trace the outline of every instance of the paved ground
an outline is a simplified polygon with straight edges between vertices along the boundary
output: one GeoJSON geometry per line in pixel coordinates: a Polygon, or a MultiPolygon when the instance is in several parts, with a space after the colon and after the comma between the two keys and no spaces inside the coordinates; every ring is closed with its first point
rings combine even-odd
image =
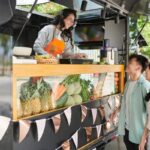
{"type": "Polygon", "coordinates": [[[111,142],[106,146],[104,150],[126,150],[125,146],[122,139],[120,137],[118,141],[116,140],[112,142],[111,142]]]}
{"type": "Polygon", "coordinates": [[[11,107],[12,92],[11,88],[12,84],[11,78],[9,77],[1,77],[0,75],[0,115],[5,115],[3,116],[11,117],[11,109],[10,105],[11,107]]]}
{"type": "Polygon", "coordinates": [[[6,102],[11,103],[12,93],[11,88],[12,80],[11,82],[11,77],[6,77],[8,76],[1,77],[0,75],[0,102],[6,102]]]}

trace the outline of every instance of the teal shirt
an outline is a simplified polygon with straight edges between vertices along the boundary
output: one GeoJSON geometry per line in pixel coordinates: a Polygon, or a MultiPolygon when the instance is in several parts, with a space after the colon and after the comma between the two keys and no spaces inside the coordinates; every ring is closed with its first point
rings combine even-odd
{"type": "MultiPolygon", "coordinates": [[[[141,141],[142,135],[144,131],[145,125],[146,127],[147,115],[147,108],[145,98],[146,94],[149,92],[150,88],[150,83],[141,75],[139,79],[135,85],[133,91],[135,92],[132,92],[131,97],[130,105],[128,106],[130,111],[129,122],[129,140],[134,143],[139,144],[141,141]]],[[[125,127],[126,115],[125,117],[126,111],[126,101],[125,103],[126,97],[125,98],[126,94],[129,84],[129,81],[127,81],[125,88],[124,95],[122,99],[121,110],[119,118],[119,122],[118,131],[119,135],[125,135],[125,127]]]]}

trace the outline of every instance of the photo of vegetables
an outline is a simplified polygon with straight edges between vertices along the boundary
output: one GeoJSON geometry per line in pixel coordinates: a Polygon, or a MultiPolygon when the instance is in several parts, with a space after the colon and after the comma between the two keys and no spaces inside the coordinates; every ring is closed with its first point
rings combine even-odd
{"type": "Polygon", "coordinates": [[[53,91],[52,98],[55,102],[55,104],[54,104],[56,108],[59,108],[67,106],[71,106],[81,104],[84,102],[90,101],[90,95],[91,91],[89,90],[93,87],[92,86],[91,82],[80,78],[80,75],[69,75],[58,85],[55,91],[53,91]]]}
{"type": "MultiPolygon", "coordinates": [[[[90,101],[99,99],[102,94],[103,89],[103,85],[106,89],[105,80],[107,76],[107,72],[103,74],[98,74],[96,77],[94,74],[86,75],[87,74],[81,75],[77,74],[75,75],[71,75],[60,77],[58,76],[54,78],[55,77],[31,77],[23,81],[23,79],[21,85],[17,87],[18,94],[19,104],[21,104],[17,106],[18,118],[21,118],[33,116],[41,113],[50,111],[54,109],[57,109],[76,105],[80,105],[82,104],[90,101]]],[[[117,81],[118,86],[119,78],[116,79],[115,77],[118,77],[118,75],[114,74],[114,82],[117,81]]],[[[116,88],[116,84],[114,84],[114,92],[116,88]]],[[[107,85],[107,89],[111,86],[107,85]]],[[[20,79],[19,78],[18,82],[22,80],[20,79]]]]}

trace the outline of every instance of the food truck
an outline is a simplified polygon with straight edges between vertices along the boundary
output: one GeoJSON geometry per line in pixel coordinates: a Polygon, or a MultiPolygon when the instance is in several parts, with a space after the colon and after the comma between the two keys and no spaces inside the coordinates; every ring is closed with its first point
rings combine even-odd
{"type": "MultiPolygon", "coordinates": [[[[0,2],[0,29],[1,37],[7,37],[5,41],[9,41],[10,45],[8,45],[9,53],[12,57],[12,63],[10,63],[11,85],[12,94],[10,96],[11,101],[7,102],[10,108],[7,113],[5,123],[7,122],[5,133],[0,141],[0,149],[7,149],[24,150],[28,149],[37,150],[57,149],[72,150],[79,149],[83,150],[96,148],[103,149],[111,141],[116,140],[118,136],[117,131],[119,112],[120,111],[121,97],[123,93],[125,80],[125,73],[124,68],[127,63],[129,52],[129,14],[132,12],[145,13],[145,9],[138,10],[141,1],[118,0],[108,1],[110,0],[78,0],[30,1],[32,2],[9,0],[0,2]],[[33,50],[33,45],[38,33],[44,26],[52,23],[55,13],[50,12],[46,14],[43,10],[51,9],[52,4],[59,5],[60,9],[69,8],[73,9],[77,11],[77,20],[73,31],[74,53],[84,53],[89,57],[84,59],[64,58],[57,57],[56,59],[41,55],[37,55],[33,50]],[[42,10],[42,13],[37,10],[42,10]]],[[[5,113],[1,115],[5,116],[5,113]]]]}

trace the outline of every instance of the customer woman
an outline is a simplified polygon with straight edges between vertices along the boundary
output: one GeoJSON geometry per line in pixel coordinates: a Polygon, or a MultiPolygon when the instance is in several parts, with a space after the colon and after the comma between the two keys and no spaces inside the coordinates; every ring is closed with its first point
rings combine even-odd
{"type": "MultiPolygon", "coordinates": [[[[148,120],[147,127],[149,131],[148,140],[148,142],[147,147],[148,145],[147,150],[150,150],[150,93],[148,93],[145,99],[146,99],[147,103],[148,115],[148,120]]],[[[150,81],[150,63],[146,70],[146,78],[149,82],[150,81]]]]}
{"type": "Polygon", "coordinates": [[[36,40],[35,41],[33,48],[35,52],[36,53],[42,55],[51,54],[49,55],[57,56],[57,54],[61,55],[62,57],[69,58],[85,58],[87,54],[79,53],[74,54],[73,51],[73,46],[74,48],[73,42],[72,31],[75,24],[76,16],[76,11],[75,11],[71,9],[65,9],[61,11],[59,15],[56,16],[52,24],[48,25],[41,29],[36,40]]]}

